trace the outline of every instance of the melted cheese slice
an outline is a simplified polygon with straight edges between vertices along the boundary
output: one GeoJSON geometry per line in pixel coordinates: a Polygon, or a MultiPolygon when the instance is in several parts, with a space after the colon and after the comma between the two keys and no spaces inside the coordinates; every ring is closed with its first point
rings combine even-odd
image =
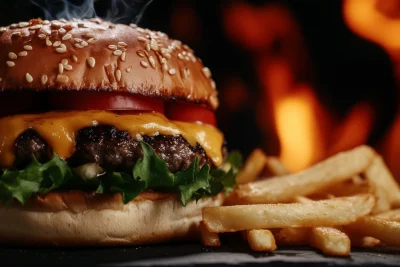
{"type": "Polygon", "coordinates": [[[217,167],[222,163],[222,154],[221,150],[223,142],[223,135],[218,129],[212,126],[203,124],[170,121],[163,115],[159,113],[118,114],[105,111],[65,111],[63,112],[51,112],[39,114],[18,115],[6,117],[0,119],[0,166],[4,168],[8,168],[12,166],[15,158],[14,154],[15,142],[19,135],[28,129],[32,129],[36,131],[58,155],[64,159],[68,158],[75,152],[75,137],[80,129],[101,124],[114,126],[121,131],[126,131],[135,139],[140,139],[140,136],[171,135],[181,135],[193,146],[200,144],[208,156],[217,167]]]}

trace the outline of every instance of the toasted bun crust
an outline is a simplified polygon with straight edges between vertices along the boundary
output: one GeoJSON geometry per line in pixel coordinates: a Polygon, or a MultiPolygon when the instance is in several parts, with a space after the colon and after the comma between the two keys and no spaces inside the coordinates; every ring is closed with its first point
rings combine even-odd
{"type": "Polygon", "coordinates": [[[209,69],[204,67],[200,60],[194,56],[193,51],[188,47],[162,33],[140,28],[135,25],[114,24],[97,19],[90,20],[50,21],[32,20],[0,28],[0,87],[2,91],[9,91],[19,89],[39,91],[51,91],[66,90],[111,91],[126,92],[147,96],[180,99],[191,102],[202,103],[215,110],[218,105],[217,92],[209,69]]]}
{"type": "MultiPolygon", "coordinates": [[[[176,197],[171,195],[167,198],[164,194],[159,198],[154,198],[154,196],[143,196],[122,206],[122,209],[107,208],[100,205],[95,209],[87,207],[86,209],[75,211],[71,209],[53,210],[36,210],[15,205],[6,207],[0,207],[0,243],[9,244],[40,246],[44,245],[67,246],[88,246],[133,245],[164,242],[172,240],[193,239],[197,237],[198,225],[201,220],[201,208],[208,206],[220,206],[223,198],[221,194],[213,198],[202,199],[197,203],[192,201],[184,208],[176,197]]],[[[71,201],[65,205],[70,205],[75,201],[71,201]]],[[[104,199],[105,202],[111,199],[104,199]]]]}

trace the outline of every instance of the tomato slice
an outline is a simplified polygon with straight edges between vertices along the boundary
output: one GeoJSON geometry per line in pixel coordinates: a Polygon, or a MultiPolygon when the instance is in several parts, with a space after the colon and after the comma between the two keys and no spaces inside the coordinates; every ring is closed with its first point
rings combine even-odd
{"type": "Polygon", "coordinates": [[[20,114],[30,112],[37,112],[43,110],[45,99],[44,95],[42,93],[32,92],[2,92],[0,95],[0,117],[11,115],[20,114]]]}
{"type": "Polygon", "coordinates": [[[129,110],[152,111],[164,113],[164,100],[160,98],[155,98],[125,93],[103,92],[74,92],[71,91],[67,92],[53,92],[49,93],[49,104],[52,109],[83,110],[129,110]]]}
{"type": "Polygon", "coordinates": [[[216,126],[216,119],[215,115],[213,111],[207,108],[201,106],[197,104],[184,103],[178,102],[173,103],[169,103],[166,108],[166,116],[171,120],[181,121],[186,122],[200,122],[216,126]]]}

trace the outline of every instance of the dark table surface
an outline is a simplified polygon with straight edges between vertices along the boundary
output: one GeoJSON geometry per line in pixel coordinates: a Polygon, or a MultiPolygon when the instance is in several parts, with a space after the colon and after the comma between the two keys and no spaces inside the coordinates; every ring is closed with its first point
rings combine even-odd
{"type": "Polygon", "coordinates": [[[308,247],[290,247],[280,248],[273,253],[261,253],[251,251],[243,241],[237,240],[237,242],[224,243],[222,247],[206,248],[197,243],[182,243],[155,245],[150,245],[134,247],[102,248],[21,248],[0,247],[0,266],[17,265],[25,266],[32,265],[62,265],[91,266],[95,265],[110,266],[148,266],[152,265],[167,266],[213,265],[218,266],[227,265],[262,266],[269,262],[268,266],[384,266],[400,266],[400,248],[378,247],[371,249],[353,249],[350,257],[327,257],[308,247]]]}

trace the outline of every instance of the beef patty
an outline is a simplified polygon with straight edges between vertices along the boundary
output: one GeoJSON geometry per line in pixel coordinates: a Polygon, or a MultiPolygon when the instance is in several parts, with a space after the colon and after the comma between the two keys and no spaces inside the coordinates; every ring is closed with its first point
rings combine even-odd
{"type": "MultiPolygon", "coordinates": [[[[100,125],[91,127],[84,128],[79,131],[76,138],[76,148],[74,154],[67,160],[71,166],[78,166],[87,163],[95,163],[103,167],[108,171],[125,171],[130,172],[137,160],[143,157],[143,152],[139,141],[131,137],[127,131],[119,131],[115,127],[106,125],[100,125]]],[[[199,160],[199,165],[209,164],[212,165],[211,160],[207,157],[205,152],[200,145],[192,146],[181,136],[174,136],[158,135],[156,136],[142,136],[143,141],[149,144],[155,151],[166,163],[171,172],[175,172],[187,169],[197,156],[199,160]]],[[[46,143],[34,130],[30,129],[21,134],[16,141],[15,146],[15,167],[22,168],[31,162],[33,154],[40,162],[46,162],[52,157],[52,150],[46,143]]]]}

